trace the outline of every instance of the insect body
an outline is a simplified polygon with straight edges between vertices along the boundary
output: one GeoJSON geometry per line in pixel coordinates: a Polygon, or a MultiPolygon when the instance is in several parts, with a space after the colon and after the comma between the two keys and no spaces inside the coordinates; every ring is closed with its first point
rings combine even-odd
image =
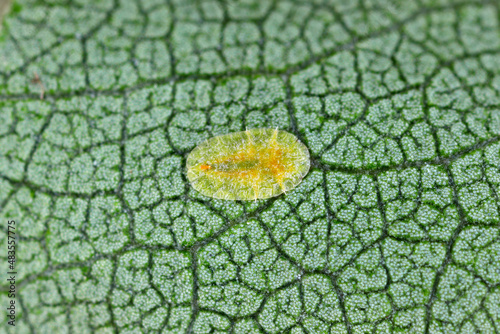
{"type": "Polygon", "coordinates": [[[233,200],[253,200],[273,197],[296,187],[307,173],[310,167],[310,161],[308,149],[293,135],[285,131],[263,128],[228,134],[211,138],[198,145],[189,155],[187,161],[187,176],[193,187],[204,195],[220,199],[233,200]]]}

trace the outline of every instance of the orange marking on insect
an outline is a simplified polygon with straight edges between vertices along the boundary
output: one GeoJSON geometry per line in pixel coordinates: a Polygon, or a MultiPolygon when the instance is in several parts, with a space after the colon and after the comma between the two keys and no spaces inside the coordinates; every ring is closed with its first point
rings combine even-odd
{"type": "Polygon", "coordinates": [[[210,165],[201,165],[200,168],[202,170],[208,170],[212,168],[210,165]]]}

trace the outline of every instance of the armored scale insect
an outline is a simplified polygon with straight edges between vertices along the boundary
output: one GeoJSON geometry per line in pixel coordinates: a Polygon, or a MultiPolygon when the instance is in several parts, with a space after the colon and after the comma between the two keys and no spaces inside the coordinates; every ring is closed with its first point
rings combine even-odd
{"type": "Polygon", "coordinates": [[[213,137],[201,143],[189,155],[187,161],[187,176],[193,187],[202,194],[211,197],[228,200],[249,200],[264,199],[277,196],[296,187],[308,172],[310,167],[310,158],[308,148],[293,135],[285,131],[276,129],[260,128],[213,137]]]}

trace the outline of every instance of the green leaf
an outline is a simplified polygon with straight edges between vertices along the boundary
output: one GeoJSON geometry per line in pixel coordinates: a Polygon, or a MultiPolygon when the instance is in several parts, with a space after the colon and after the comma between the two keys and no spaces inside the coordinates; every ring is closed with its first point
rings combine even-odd
{"type": "Polygon", "coordinates": [[[16,220],[16,327],[8,326],[7,312],[0,312],[0,333],[409,333],[499,333],[500,323],[500,7],[497,1],[455,0],[297,1],[75,0],[18,0],[4,19],[0,47],[0,222],[0,305],[8,306],[7,220],[16,220]],[[192,189],[185,175],[186,156],[200,142],[213,136],[260,127],[279,128],[293,133],[311,150],[312,170],[297,188],[280,197],[252,202],[223,201],[205,197],[192,189]]]}

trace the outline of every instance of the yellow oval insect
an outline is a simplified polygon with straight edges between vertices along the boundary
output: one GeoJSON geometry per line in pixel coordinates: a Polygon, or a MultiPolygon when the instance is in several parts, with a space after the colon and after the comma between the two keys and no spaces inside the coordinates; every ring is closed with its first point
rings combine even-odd
{"type": "Polygon", "coordinates": [[[187,161],[187,176],[193,187],[205,196],[228,200],[249,200],[264,199],[277,196],[296,187],[308,172],[310,167],[310,158],[308,148],[293,135],[285,131],[274,129],[260,128],[213,137],[199,144],[189,155],[187,161]]]}

